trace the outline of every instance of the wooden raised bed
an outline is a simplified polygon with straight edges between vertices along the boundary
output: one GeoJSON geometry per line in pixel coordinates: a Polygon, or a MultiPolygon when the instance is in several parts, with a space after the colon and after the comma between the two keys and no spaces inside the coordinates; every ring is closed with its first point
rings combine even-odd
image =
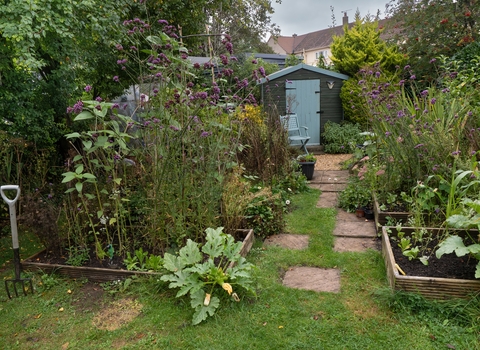
{"type": "Polygon", "coordinates": [[[403,225],[406,224],[408,219],[411,214],[407,212],[387,212],[381,211],[380,206],[376,197],[374,193],[373,198],[373,205],[375,224],[378,233],[382,233],[382,227],[386,225],[389,217],[397,222],[401,221],[403,225]]]}
{"type": "MultiPolygon", "coordinates": [[[[43,263],[35,261],[37,256],[43,252],[40,252],[22,261],[21,263],[23,271],[33,271],[31,272],[41,271],[48,274],[57,273],[72,278],[85,278],[91,281],[98,282],[105,282],[119,280],[135,275],[140,276],[154,276],[159,274],[154,272],[133,271],[118,269],[99,268],[87,267],[81,267],[57,264],[53,264],[43,263]]],[[[242,231],[240,236],[244,236],[240,253],[244,257],[247,255],[253,245],[254,239],[253,229],[238,230],[242,231]]]]}
{"type": "MultiPolygon", "coordinates": [[[[390,242],[389,236],[387,232],[388,228],[384,226],[382,229],[382,254],[385,262],[388,281],[392,289],[418,293],[427,298],[432,299],[465,298],[474,293],[480,292],[480,280],[471,280],[447,278],[426,277],[414,276],[405,276],[399,273],[397,269],[395,260],[390,242]]],[[[395,230],[394,226],[389,229],[395,230]]]]}

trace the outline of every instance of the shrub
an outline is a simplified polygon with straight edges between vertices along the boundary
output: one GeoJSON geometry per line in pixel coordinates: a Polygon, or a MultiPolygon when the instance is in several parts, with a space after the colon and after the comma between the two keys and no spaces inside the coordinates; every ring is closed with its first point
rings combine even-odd
{"type": "Polygon", "coordinates": [[[358,144],[362,144],[365,138],[360,133],[362,132],[358,124],[349,124],[351,123],[340,124],[329,121],[325,125],[323,135],[322,133],[322,138],[325,145],[325,152],[334,154],[343,153],[345,154],[353,152],[358,144]]]}
{"type": "Polygon", "coordinates": [[[360,180],[358,177],[351,177],[348,182],[347,187],[339,194],[338,203],[339,207],[349,212],[353,212],[359,207],[370,207],[372,203],[372,194],[371,190],[365,181],[360,180]]]}

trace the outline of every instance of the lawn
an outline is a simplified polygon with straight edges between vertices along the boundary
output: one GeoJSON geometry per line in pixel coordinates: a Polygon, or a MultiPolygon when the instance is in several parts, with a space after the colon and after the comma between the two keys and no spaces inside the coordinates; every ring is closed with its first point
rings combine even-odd
{"type": "MultiPolygon", "coordinates": [[[[0,292],[0,316],[2,320],[0,334],[2,349],[268,349],[479,349],[479,305],[478,298],[467,302],[457,301],[446,303],[428,302],[415,295],[391,294],[388,288],[381,252],[369,251],[362,253],[337,253],[332,250],[336,210],[315,207],[320,192],[312,191],[292,197],[292,212],[287,215],[287,232],[311,235],[308,249],[299,252],[275,247],[262,247],[261,242],[256,242],[247,259],[256,265],[256,296],[243,295],[240,303],[224,299],[216,314],[197,326],[191,326],[192,310],[187,299],[179,299],[158,279],[130,279],[123,282],[98,285],[84,281],[67,280],[53,275],[32,274],[36,290],[35,294],[8,300],[5,291],[0,292]],[[298,265],[337,268],[341,270],[341,290],[339,294],[296,290],[282,286],[281,279],[286,269],[298,265]]],[[[25,240],[32,240],[28,254],[36,249],[32,238],[23,236],[20,243],[23,247],[25,240]]],[[[13,275],[10,263],[0,274],[4,278],[13,275]]],[[[0,251],[3,264],[6,249],[0,251]]],[[[2,247],[11,243],[2,239],[2,247]]]]}

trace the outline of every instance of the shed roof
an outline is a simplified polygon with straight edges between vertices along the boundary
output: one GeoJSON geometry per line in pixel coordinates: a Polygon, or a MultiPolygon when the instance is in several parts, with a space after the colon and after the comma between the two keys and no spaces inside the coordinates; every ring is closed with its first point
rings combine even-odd
{"type": "Polygon", "coordinates": [[[349,77],[346,75],[329,70],[320,68],[302,63],[294,66],[288,67],[271,74],[265,78],[260,79],[260,85],[268,81],[274,80],[282,77],[294,72],[302,69],[310,71],[314,73],[321,74],[325,75],[344,80],[347,80],[349,77]]]}

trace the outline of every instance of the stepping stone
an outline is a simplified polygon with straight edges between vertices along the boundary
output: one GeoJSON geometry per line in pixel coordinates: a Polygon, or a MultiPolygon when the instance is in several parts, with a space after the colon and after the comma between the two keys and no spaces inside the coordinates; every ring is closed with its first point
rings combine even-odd
{"type": "Polygon", "coordinates": [[[340,273],[339,269],[327,269],[312,267],[291,267],[286,273],[283,280],[283,285],[292,288],[306,290],[310,290],[318,292],[327,292],[340,293],[340,273]]]}
{"type": "Polygon", "coordinates": [[[363,252],[369,249],[381,250],[381,243],[379,239],[373,238],[366,238],[344,237],[335,237],[335,241],[333,250],[339,252],[363,252]]]}
{"type": "Polygon", "coordinates": [[[306,249],[309,243],[309,235],[281,234],[277,234],[279,235],[274,235],[269,237],[264,240],[264,246],[278,246],[283,248],[299,250],[306,249]]]}
{"type": "Polygon", "coordinates": [[[337,193],[333,192],[322,192],[317,203],[316,207],[321,208],[335,208],[337,205],[337,193]]]}
{"type": "Polygon", "coordinates": [[[319,185],[315,184],[317,189],[321,190],[323,192],[339,192],[344,190],[347,186],[347,184],[343,183],[320,183],[319,185]]]}
{"type": "Polygon", "coordinates": [[[374,221],[365,221],[365,219],[360,219],[357,221],[341,221],[337,219],[336,225],[332,234],[337,237],[345,237],[368,238],[373,238],[378,236],[375,229],[375,225],[374,221]]]}

